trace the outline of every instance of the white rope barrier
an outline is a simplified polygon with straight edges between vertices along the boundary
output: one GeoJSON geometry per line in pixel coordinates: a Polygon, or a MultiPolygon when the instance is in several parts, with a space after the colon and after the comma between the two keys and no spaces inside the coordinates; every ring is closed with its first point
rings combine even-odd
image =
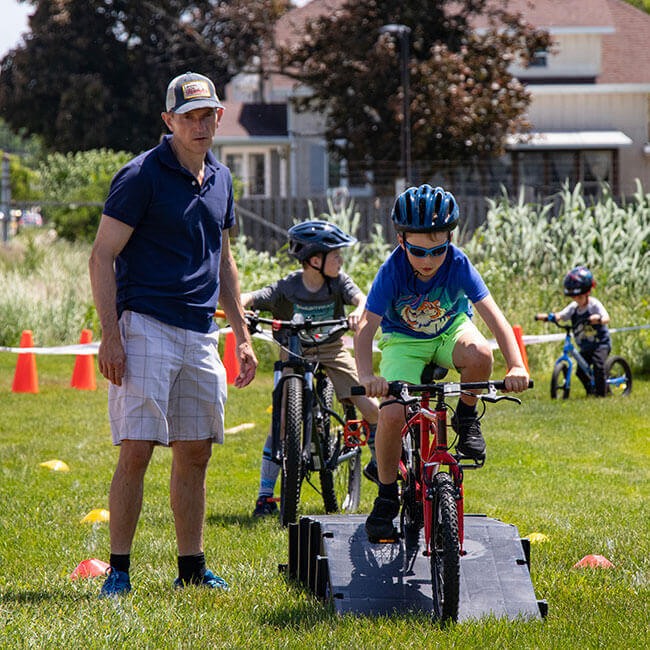
{"type": "MultiPolygon", "coordinates": [[[[51,347],[34,347],[28,348],[0,346],[0,351],[21,354],[30,353],[48,355],[93,355],[97,354],[100,342],[51,347]]],[[[564,340],[565,333],[555,333],[540,335],[523,335],[523,341],[525,345],[537,344],[564,340]]],[[[614,333],[646,329],[650,329],[650,324],[610,329],[610,333],[614,333]]],[[[269,331],[265,330],[261,333],[254,333],[254,337],[269,341],[273,341],[269,331]]],[[[343,339],[347,348],[352,348],[352,338],[346,335],[343,339]]],[[[491,349],[498,349],[498,345],[494,339],[488,339],[491,349]]],[[[232,332],[231,328],[223,328],[219,330],[220,335],[232,332]]],[[[373,350],[378,351],[377,344],[373,342],[373,350]]]]}

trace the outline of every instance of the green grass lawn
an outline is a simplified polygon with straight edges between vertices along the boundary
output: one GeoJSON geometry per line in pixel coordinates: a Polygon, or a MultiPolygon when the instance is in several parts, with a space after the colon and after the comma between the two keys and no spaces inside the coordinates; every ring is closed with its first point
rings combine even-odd
{"type": "MultiPolygon", "coordinates": [[[[650,381],[636,378],[632,397],[620,400],[586,399],[579,388],[568,402],[552,402],[548,396],[548,373],[535,374],[536,388],[525,395],[522,407],[504,403],[492,406],[484,421],[489,458],[483,470],[466,473],[466,512],[482,512],[517,526],[521,535],[543,532],[551,541],[532,547],[532,580],[538,598],[548,599],[549,615],[545,622],[507,622],[488,619],[440,630],[424,615],[377,618],[341,617],[305,593],[286,584],[276,568],[287,556],[287,534],[275,520],[256,521],[250,517],[258,487],[260,455],[269,423],[271,376],[266,371],[247,389],[230,391],[226,425],[254,422],[256,427],[227,437],[224,446],[215,446],[209,470],[205,547],[209,566],[234,586],[229,594],[194,590],[175,592],[170,586],[176,574],[176,556],[168,489],[171,452],[157,448],[145,481],[145,500],[132,554],[132,594],[109,602],[97,600],[102,578],[71,581],[69,575],[80,561],[93,557],[109,560],[108,525],[78,523],[93,508],[108,508],[108,490],[118,452],[110,445],[105,382],[99,375],[97,392],[69,389],[74,357],[37,357],[40,395],[10,393],[16,356],[0,352],[0,647],[335,647],[584,648],[639,648],[647,646],[650,565],[648,512],[650,411],[650,381]],[[589,552],[607,556],[616,567],[608,570],[578,570],[571,566],[589,552]],[[38,465],[53,458],[69,464],[70,472],[53,472],[38,465]]],[[[322,513],[321,499],[307,485],[303,490],[303,513],[322,513]]],[[[360,511],[368,513],[376,490],[364,479],[360,511]]]]}

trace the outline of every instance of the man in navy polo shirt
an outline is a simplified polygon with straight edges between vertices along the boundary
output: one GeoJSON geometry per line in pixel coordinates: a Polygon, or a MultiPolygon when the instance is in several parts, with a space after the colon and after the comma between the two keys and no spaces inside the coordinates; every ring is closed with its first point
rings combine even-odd
{"type": "Polygon", "coordinates": [[[129,571],[131,546],[142,503],[144,475],[155,445],[172,446],[170,497],[177,539],[179,575],[173,586],[181,588],[188,584],[227,588],[226,582],[206,569],[203,548],[206,472],[213,442],[223,443],[223,410],[226,397],[226,375],[217,351],[218,331],[212,319],[218,300],[236,336],[240,373],[234,384],[243,388],[254,378],[257,364],[241,306],[237,268],[230,249],[228,231],[234,224],[233,190],[230,172],[214,158],[210,149],[223,109],[210,78],[189,72],[170,81],[163,120],[171,133],[156,147],[131,160],[113,178],[89,263],[92,290],[103,333],[98,355],[99,370],[109,381],[109,415],[113,443],[121,448],[109,495],[111,552],[110,569],[100,595],[109,597],[130,591],[129,571]]]}

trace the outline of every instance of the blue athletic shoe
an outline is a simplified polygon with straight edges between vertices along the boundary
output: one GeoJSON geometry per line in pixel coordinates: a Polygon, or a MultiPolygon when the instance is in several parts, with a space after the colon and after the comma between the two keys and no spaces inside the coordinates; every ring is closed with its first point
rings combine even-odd
{"type": "MultiPolygon", "coordinates": [[[[218,576],[214,575],[212,571],[208,570],[207,569],[200,583],[188,583],[197,586],[203,586],[212,589],[221,589],[228,592],[230,588],[225,580],[218,576]]],[[[173,585],[175,589],[183,589],[186,584],[178,576],[174,581],[173,585]]]]}
{"type": "Polygon", "coordinates": [[[122,595],[130,592],[131,588],[129,574],[111,567],[108,570],[106,579],[102,586],[99,597],[103,598],[122,595]]]}

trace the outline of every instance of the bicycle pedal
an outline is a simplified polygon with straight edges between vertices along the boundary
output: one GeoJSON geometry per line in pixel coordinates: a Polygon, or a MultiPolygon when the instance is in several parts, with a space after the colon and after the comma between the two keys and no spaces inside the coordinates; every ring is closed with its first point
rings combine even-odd
{"type": "Polygon", "coordinates": [[[399,543],[401,538],[399,534],[395,536],[390,538],[372,538],[368,537],[368,541],[372,544],[380,544],[399,543]]]}
{"type": "Polygon", "coordinates": [[[375,544],[380,544],[399,543],[403,536],[401,532],[395,527],[389,536],[383,537],[372,537],[368,536],[368,542],[375,544]]]}
{"type": "Polygon", "coordinates": [[[486,459],[485,455],[482,459],[476,459],[470,456],[466,456],[459,452],[453,455],[453,456],[461,467],[464,469],[478,469],[483,467],[486,459]]]}

